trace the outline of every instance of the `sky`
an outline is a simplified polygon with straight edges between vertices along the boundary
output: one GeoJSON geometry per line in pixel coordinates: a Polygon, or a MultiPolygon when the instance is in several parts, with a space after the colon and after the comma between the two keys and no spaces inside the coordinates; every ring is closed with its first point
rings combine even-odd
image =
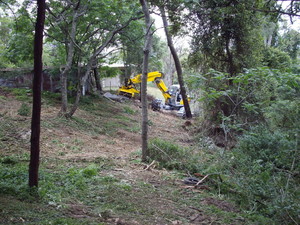
{"type": "MultiPolygon", "coordinates": [[[[300,31],[300,18],[298,17],[294,17],[292,22],[290,18],[290,17],[286,15],[285,15],[281,17],[283,18],[282,19],[286,20],[288,27],[289,28],[293,29],[297,31],[300,31]]],[[[286,9],[291,1],[288,1],[284,0],[286,1],[282,0],[284,1],[279,1],[277,2],[281,2],[283,9],[286,9]]]]}

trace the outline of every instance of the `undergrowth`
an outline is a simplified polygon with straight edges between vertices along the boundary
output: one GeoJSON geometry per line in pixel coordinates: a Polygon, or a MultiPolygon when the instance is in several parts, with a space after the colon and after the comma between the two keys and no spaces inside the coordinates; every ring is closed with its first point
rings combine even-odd
{"type": "MultiPolygon", "coordinates": [[[[214,215],[214,221],[218,221],[219,224],[232,223],[246,216],[235,212],[225,212],[213,206],[206,206],[201,204],[202,198],[210,195],[208,194],[203,196],[188,190],[180,189],[173,185],[175,177],[166,177],[162,180],[158,179],[156,185],[140,180],[121,179],[113,175],[106,174],[110,166],[105,164],[105,160],[96,160],[93,162],[85,162],[69,164],[62,161],[56,162],[56,166],[48,170],[43,162],[41,166],[39,186],[37,190],[38,200],[28,188],[27,181],[28,179],[27,164],[15,158],[13,163],[3,160],[0,163],[0,203],[2,198],[11,199],[9,204],[6,204],[6,211],[0,206],[4,217],[0,218],[0,222],[5,222],[10,225],[8,221],[13,211],[15,217],[14,221],[18,221],[20,217],[28,224],[102,224],[108,219],[118,216],[122,218],[133,219],[141,224],[165,224],[171,221],[180,221],[189,222],[189,215],[193,215],[194,210],[186,206],[191,206],[204,212],[208,215],[214,215]],[[79,209],[87,217],[79,217],[75,220],[79,209]],[[16,206],[21,205],[26,207],[22,209],[16,206]],[[10,206],[12,211],[7,211],[10,206]],[[161,181],[165,183],[160,185],[161,181]],[[182,214],[176,214],[177,211],[182,214]]],[[[204,217],[210,221],[210,216],[204,217]]]]}
{"type": "Polygon", "coordinates": [[[294,142],[290,142],[283,138],[281,133],[271,133],[258,127],[257,130],[250,131],[241,138],[239,146],[231,151],[225,151],[221,148],[209,148],[201,147],[202,151],[193,151],[190,149],[186,149],[167,141],[159,139],[153,139],[149,144],[150,156],[150,160],[156,160],[161,168],[183,171],[186,174],[192,176],[196,174],[208,175],[204,187],[208,186],[215,194],[226,199],[233,201],[243,209],[247,218],[256,222],[256,224],[266,224],[270,223],[279,224],[291,224],[299,219],[299,196],[300,194],[298,173],[299,169],[299,156],[294,154],[296,147],[294,142]]]}
{"type": "Polygon", "coordinates": [[[183,148],[176,144],[157,138],[150,140],[148,150],[149,148],[149,156],[150,160],[156,160],[160,165],[162,167],[169,169],[183,170],[189,173],[194,173],[199,171],[200,156],[194,153],[189,149],[183,148]]]}

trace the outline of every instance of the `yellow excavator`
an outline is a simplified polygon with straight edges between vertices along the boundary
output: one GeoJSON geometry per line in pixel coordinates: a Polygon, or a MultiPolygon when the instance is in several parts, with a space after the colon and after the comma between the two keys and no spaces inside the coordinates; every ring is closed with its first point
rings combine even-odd
{"type": "MultiPolygon", "coordinates": [[[[151,82],[150,81],[154,82],[161,92],[165,100],[165,104],[163,105],[161,101],[157,99],[153,100],[152,104],[152,109],[155,110],[160,110],[161,108],[174,110],[179,110],[184,107],[182,97],[180,93],[180,86],[175,84],[176,85],[171,85],[168,89],[167,87],[162,79],[164,76],[163,72],[155,71],[153,72],[149,72],[147,76],[147,82],[151,82]]],[[[142,74],[139,74],[134,77],[129,79],[125,79],[125,84],[118,89],[118,94],[121,95],[131,98],[133,98],[135,95],[140,93],[140,91],[136,86],[137,84],[141,84],[142,74]]]]}

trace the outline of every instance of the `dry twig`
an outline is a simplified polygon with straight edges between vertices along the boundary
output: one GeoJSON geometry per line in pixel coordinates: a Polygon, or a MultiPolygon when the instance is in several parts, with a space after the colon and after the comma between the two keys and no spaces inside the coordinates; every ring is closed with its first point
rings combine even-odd
{"type": "Polygon", "coordinates": [[[150,164],[145,168],[144,169],[144,170],[148,170],[153,166],[155,166],[155,160],[153,160],[151,164],[150,164]]]}
{"type": "Polygon", "coordinates": [[[205,175],[200,181],[199,180],[195,186],[195,189],[199,184],[203,183],[203,181],[210,175],[205,175]]]}

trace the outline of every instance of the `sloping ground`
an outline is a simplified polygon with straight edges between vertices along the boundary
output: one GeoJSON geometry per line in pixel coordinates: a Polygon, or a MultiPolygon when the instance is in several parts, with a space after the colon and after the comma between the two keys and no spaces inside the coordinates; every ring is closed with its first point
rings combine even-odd
{"type": "MultiPolygon", "coordinates": [[[[27,184],[27,171],[29,151],[30,129],[30,116],[19,116],[22,104],[30,104],[31,98],[29,93],[21,102],[19,96],[7,90],[0,89],[0,179],[0,185],[2,189],[0,193],[0,224],[250,224],[238,210],[235,206],[221,199],[209,192],[210,188],[200,190],[183,184],[182,180],[187,174],[155,168],[156,164],[146,170],[147,165],[140,162],[141,138],[140,130],[141,113],[140,102],[116,103],[101,98],[91,97],[83,99],[82,105],[71,120],[57,117],[59,110],[59,101],[58,97],[43,95],[41,141],[41,165],[39,194],[41,198],[38,202],[28,195],[27,184]]],[[[192,136],[188,131],[193,126],[168,112],[153,112],[149,109],[149,137],[163,139],[194,150],[196,146],[192,136]]]]}

